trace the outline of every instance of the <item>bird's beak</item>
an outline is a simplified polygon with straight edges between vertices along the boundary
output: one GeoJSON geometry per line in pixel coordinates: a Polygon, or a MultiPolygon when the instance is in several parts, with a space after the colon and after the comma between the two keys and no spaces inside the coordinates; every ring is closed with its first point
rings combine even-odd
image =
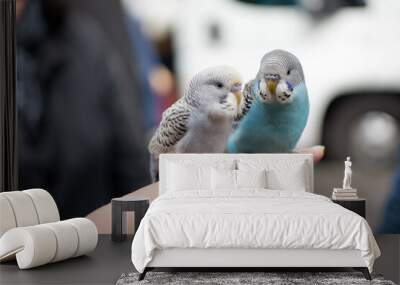
{"type": "Polygon", "coordinates": [[[241,102],[242,98],[242,93],[241,91],[237,91],[233,93],[235,97],[237,102],[237,106],[239,106],[241,102]]]}
{"type": "Polygon", "coordinates": [[[236,83],[232,88],[231,92],[232,92],[236,99],[237,106],[239,106],[241,102],[242,98],[242,96],[243,96],[241,91],[242,87],[243,86],[239,83],[236,83]]]}
{"type": "Polygon", "coordinates": [[[278,84],[278,80],[270,79],[268,79],[267,82],[267,87],[271,94],[275,94],[276,88],[278,84]]]}

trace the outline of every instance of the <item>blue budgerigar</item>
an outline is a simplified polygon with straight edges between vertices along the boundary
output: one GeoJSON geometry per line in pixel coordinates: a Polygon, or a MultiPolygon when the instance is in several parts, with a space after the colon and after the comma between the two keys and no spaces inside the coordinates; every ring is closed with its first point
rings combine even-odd
{"type": "Polygon", "coordinates": [[[228,152],[233,153],[285,153],[293,151],[306,125],[309,112],[309,105],[307,89],[305,84],[303,71],[300,62],[296,56],[284,50],[274,50],[264,55],[256,78],[246,84],[243,94],[249,104],[242,112],[243,116],[237,128],[229,138],[227,145],[228,152]]]}

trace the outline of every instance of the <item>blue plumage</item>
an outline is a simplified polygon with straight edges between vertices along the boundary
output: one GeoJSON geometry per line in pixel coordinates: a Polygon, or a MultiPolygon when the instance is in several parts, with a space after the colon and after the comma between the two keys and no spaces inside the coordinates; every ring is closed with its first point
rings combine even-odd
{"type": "Polygon", "coordinates": [[[243,118],[238,127],[228,140],[227,149],[229,153],[280,153],[291,152],[296,145],[306,125],[309,112],[309,105],[307,88],[303,81],[296,85],[293,89],[293,99],[290,103],[282,104],[276,101],[267,103],[262,101],[259,95],[259,81],[254,81],[251,89],[252,95],[255,98],[250,109],[245,117],[243,118]]]}

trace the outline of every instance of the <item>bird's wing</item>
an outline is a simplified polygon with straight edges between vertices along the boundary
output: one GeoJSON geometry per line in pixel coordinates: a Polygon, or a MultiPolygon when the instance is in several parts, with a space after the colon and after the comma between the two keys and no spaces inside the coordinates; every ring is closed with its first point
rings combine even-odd
{"type": "Polygon", "coordinates": [[[170,107],[163,113],[161,122],[159,126],[155,132],[149,144],[148,148],[151,154],[158,154],[167,152],[173,146],[184,136],[187,130],[187,125],[190,114],[190,109],[186,103],[181,98],[170,107]]]}
{"type": "Polygon", "coordinates": [[[243,92],[243,98],[239,108],[238,114],[235,117],[235,122],[237,122],[237,123],[247,114],[250,109],[255,98],[253,93],[252,91],[252,87],[256,80],[252,80],[245,84],[245,86],[243,92]]]}

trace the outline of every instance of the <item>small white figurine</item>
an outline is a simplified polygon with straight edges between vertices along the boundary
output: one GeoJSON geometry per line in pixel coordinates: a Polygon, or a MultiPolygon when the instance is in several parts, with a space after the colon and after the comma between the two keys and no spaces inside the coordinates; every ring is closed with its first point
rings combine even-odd
{"type": "Polygon", "coordinates": [[[345,167],[344,174],[343,185],[343,189],[352,189],[351,185],[352,175],[352,168],[351,170],[352,162],[350,161],[350,157],[347,157],[346,161],[344,163],[345,167]]]}

